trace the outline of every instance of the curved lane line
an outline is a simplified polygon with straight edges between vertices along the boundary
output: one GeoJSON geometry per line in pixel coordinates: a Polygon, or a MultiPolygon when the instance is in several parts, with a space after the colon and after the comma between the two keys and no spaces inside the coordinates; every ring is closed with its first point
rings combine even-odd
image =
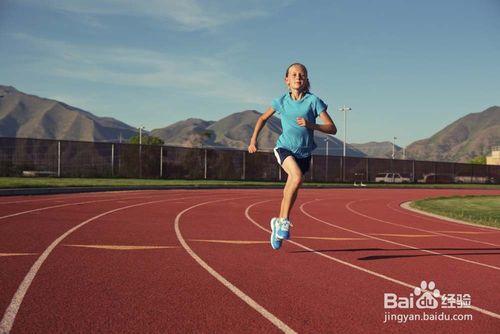
{"type": "Polygon", "coordinates": [[[53,196],[55,197],[23,200],[13,201],[0,201],[0,205],[11,204],[17,204],[33,202],[51,201],[55,201],[62,200],[70,198],[80,199],[89,198],[101,198],[111,194],[111,192],[105,192],[107,193],[105,194],[99,195],[95,193],[89,193],[81,194],[81,196],[75,196],[79,194],[72,193],[74,194],[69,193],[65,194],[51,195],[50,194],[46,195],[39,195],[42,196],[53,196]]]}
{"type": "Polygon", "coordinates": [[[179,200],[177,199],[167,199],[140,203],[114,209],[95,216],[85,221],[70,229],[63,234],[51,243],[46,249],[38,258],[36,262],[34,263],[18,288],[5,312],[1,322],[0,323],[0,334],[9,333],[13,325],[18,312],[24,298],[31,284],[42,265],[53,250],[59,243],[72,233],[88,223],[107,215],[123,210],[129,209],[135,207],[151,204],[179,200]]]}
{"type": "MultiPolygon", "coordinates": [[[[364,268],[317,251],[304,245],[297,242],[290,240],[286,241],[308,251],[336,262],[366,273],[389,281],[403,286],[413,290],[418,287],[410,284],[380,273],[364,268]]],[[[271,234],[271,231],[263,227],[250,217],[249,212],[250,208],[258,204],[265,203],[271,200],[266,200],[264,201],[257,202],[248,206],[245,212],[246,218],[259,228],[271,234]]],[[[500,319],[500,314],[495,313],[491,311],[475,306],[471,305],[469,308],[494,318],[500,319]]],[[[422,291],[431,293],[432,295],[432,291],[422,290],[422,291]]]]}
{"type": "MultiPolygon", "coordinates": [[[[88,204],[105,202],[114,201],[116,202],[126,200],[132,200],[146,198],[150,198],[153,196],[136,196],[138,197],[133,197],[104,199],[82,202],[67,203],[58,205],[43,207],[15,213],[3,216],[0,216],[0,220],[29,213],[41,211],[57,208],[76,205],[81,205],[88,204]]],[[[198,196],[192,196],[190,197],[183,197],[186,198],[192,198],[198,196]]],[[[179,193],[175,195],[180,195],[179,193]]]]}
{"type": "MultiPolygon", "coordinates": [[[[116,199],[109,199],[101,200],[103,199],[99,200],[89,201],[84,202],[68,203],[57,205],[38,208],[19,212],[3,216],[0,216],[0,220],[25,214],[52,209],[55,208],[59,208],[69,206],[96,203],[114,201],[118,200],[116,199]]],[[[142,197],[129,198],[127,199],[132,199],[149,198],[149,196],[140,196],[142,197]]]]}
{"type": "MultiPolygon", "coordinates": [[[[440,232],[427,230],[390,222],[371,216],[364,214],[351,208],[351,204],[362,201],[360,200],[356,201],[352,201],[347,204],[346,207],[348,210],[357,215],[373,220],[387,224],[419,231],[424,232],[430,233],[441,236],[448,237],[454,239],[462,240],[472,242],[481,243],[493,246],[500,246],[500,245],[495,244],[487,242],[479,241],[467,238],[451,235],[445,234],[440,232]]],[[[497,266],[493,268],[500,270],[497,266]]],[[[474,261],[470,262],[473,263],[474,261]]]]}
{"type": "Polygon", "coordinates": [[[456,226],[459,224],[483,230],[486,232],[500,232],[500,228],[492,226],[483,225],[479,225],[472,223],[456,219],[427,212],[413,208],[409,205],[411,201],[400,203],[399,207],[405,210],[400,210],[389,206],[390,202],[386,205],[393,210],[407,215],[420,218],[434,222],[440,222],[447,223],[450,225],[456,226]],[[413,214],[409,212],[417,213],[418,214],[413,214]]]}
{"type": "MultiPolygon", "coordinates": [[[[481,266],[487,267],[491,269],[500,270],[500,268],[495,266],[454,256],[441,253],[408,245],[385,239],[377,237],[336,225],[325,221],[313,216],[308,213],[303,209],[304,205],[314,202],[313,200],[309,202],[303,203],[300,207],[300,209],[304,214],[313,219],[327,225],[350,232],[359,235],[363,236],[380,241],[400,246],[419,251],[449,258],[481,266]]],[[[349,210],[349,204],[356,202],[357,201],[350,201],[346,206],[349,210]]],[[[377,220],[378,219],[367,216],[365,217],[377,220]]],[[[388,224],[394,225],[392,222],[388,224]]],[[[359,215],[366,216],[361,214],[359,215]]]]}
{"type": "Polygon", "coordinates": [[[175,220],[175,231],[178,239],[183,247],[187,252],[200,266],[211,274],[215,278],[227,288],[236,295],[248,305],[281,330],[286,333],[296,333],[296,332],[270,312],[247,295],[217,272],[198,256],[188,245],[180,232],[179,224],[181,216],[190,210],[203,205],[230,200],[234,200],[234,198],[205,202],[189,207],[178,214],[175,220]]]}

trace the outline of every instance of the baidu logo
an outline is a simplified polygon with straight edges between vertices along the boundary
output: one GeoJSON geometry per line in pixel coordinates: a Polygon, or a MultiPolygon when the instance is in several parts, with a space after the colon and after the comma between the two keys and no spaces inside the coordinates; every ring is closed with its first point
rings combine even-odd
{"type": "Polygon", "coordinates": [[[415,287],[412,293],[407,297],[405,296],[399,296],[395,293],[384,293],[384,308],[387,309],[435,309],[441,306],[443,308],[468,308],[471,304],[471,296],[468,294],[441,294],[440,290],[436,288],[435,282],[431,281],[428,282],[424,280],[421,283],[419,287],[415,287]]]}
{"type": "Polygon", "coordinates": [[[414,296],[420,296],[416,301],[416,305],[418,309],[436,309],[439,305],[438,299],[436,299],[440,297],[440,291],[436,288],[435,283],[431,280],[427,285],[427,281],[422,281],[420,287],[416,287],[414,290],[414,296]]]}
{"type": "Polygon", "coordinates": [[[452,321],[473,320],[472,314],[465,314],[461,313],[457,314],[450,313],[448,309],[467,308],[471,308],[471,298],[470,294],[443,293],[437,288],[434,281],[428,281],[423,280],[418,287],[413,287],[413,291],[407,296],[401,296],[394,293],[384,293],[384,308],[391,311],[384,312],[384,323],[390,322],[405,323],[412,321],[452,321]],[[403,310],[414,310],[414,312],[397,312],[403,310]]]}

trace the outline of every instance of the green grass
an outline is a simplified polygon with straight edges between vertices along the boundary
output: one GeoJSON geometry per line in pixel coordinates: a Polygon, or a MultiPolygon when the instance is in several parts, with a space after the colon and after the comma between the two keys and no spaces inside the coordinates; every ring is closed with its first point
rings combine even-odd
{"type": "MultiPolygon", "coordinates": [[[[190,186],[194,187],[205,186],[232,186],[237,187],[254,186],[272,186],[281,187],[285,184],[281,182],[247,181],[200,180],[183,180],[145,179],[103,178],[65,178],[43,177],[0,177],[0,188],[42,188],[65,187],[120,187],[135,186],[139,187],[144,186],[190,186]]],[[[434,185],[426,184],[399,184],[395,185],[389,184],[368,184],[368,188],[389,188],[393,187],[402,188],[469,188],[500,189],[500,185],[451,184],[434,185]]],[[[352,183],[318,183],[306,182],[304,186],[321,187],[341,187],[352,186],[352,183]]]]}
{"type": "Polygon", "coordinates": [[[410,206],[422,210],[436,214],[477,224],[491,226],[500,228],[500,196],[484,196],[465,196],[445,197],[429,198],[412,202],[410,206]]]}
{"type": "Polygon", "coordinates": [[[203,186],[267,186],[272,185],[280,186],[284,183],[271,182],[233,181],[211,180],[177,180],[147,179],[103,178],[63,178],[41,177],[26,178],[16,177],[0,177],[0,188],[41,188],[64,187],[102,187],[153,186],[190,186],[194,187],[203,186]]]}

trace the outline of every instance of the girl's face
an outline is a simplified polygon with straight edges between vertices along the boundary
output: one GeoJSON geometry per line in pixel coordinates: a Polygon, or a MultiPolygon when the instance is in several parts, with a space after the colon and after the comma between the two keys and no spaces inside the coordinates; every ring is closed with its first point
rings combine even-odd
{"type": "Polygon", "coordinates": [[[298,65],[293,65],[295,66],[290,67],[288,71],[288,75],[285,78],[285,82],[290,89],[295,90],[303,90],[303,89],[306,85],[308,78],[307,80],[307,75],[306,71],[303,67],[298,65]]]}

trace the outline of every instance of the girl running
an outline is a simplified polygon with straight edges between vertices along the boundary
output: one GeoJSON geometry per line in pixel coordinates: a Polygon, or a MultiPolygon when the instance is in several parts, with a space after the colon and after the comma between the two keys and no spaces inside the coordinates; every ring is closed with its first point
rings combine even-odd
{"type": "Polygon", "coordinates": [[[264,114],[260,116],[256,124],[248,149],[248,153],[255,153],[257,149],[257,138],[266,121],[276,112],[281,115],[282,133],[278,139],[274,152],[278,162],[288,175],[283,195],[279,216],[271,219],[270,223],[272,231],[270,240],[272,248],[278,250],[281,246],[282,240],[290,238],[290,224],[289,215],[297,196],[299,188],[303,181],[303,175],[309,170],[312,151],[316,148],[313,135],[315,129],[330,134],[336,134],[337,129],[327,111],[327,106],[320,98],[309,92],[310,86],[306,67],[299,63],[294,63],[287,68],[284,80],[290,91],[285,94],[273,100],[271,105],[264,114]],[[318,115],[323,124],[316,124],[316,119],[318,115]]]}

